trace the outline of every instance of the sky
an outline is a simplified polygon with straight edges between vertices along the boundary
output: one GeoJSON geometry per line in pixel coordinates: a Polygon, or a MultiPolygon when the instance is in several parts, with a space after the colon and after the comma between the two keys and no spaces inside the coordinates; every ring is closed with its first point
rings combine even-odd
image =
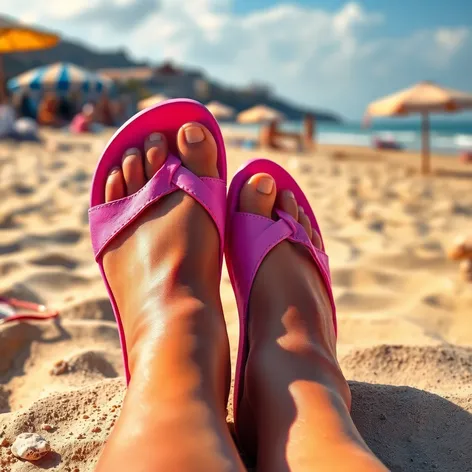
{"type": "Polygon", "coordinates": [[[126,49],[133,57],[158,62],[168,58],[179,64],[201,67],[212,77],[226,84],[245,85],[255,82],[272,85],[276,94],[299,104],[337,112],[345,117],[355,119],[361,117],[368,102],[422,80],[433,80],[448,86],[472,92],[472,1],[468,0],[317,0],[279,1],[269,0],[0,0],[0,11],[23,21],[54,29],[68,37],[100,49],[126,49]]]}

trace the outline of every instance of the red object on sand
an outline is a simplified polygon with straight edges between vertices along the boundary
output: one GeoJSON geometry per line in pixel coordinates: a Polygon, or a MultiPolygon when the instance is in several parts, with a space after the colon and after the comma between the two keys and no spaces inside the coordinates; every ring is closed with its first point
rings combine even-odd
{"type": "Polygon", "coordinates": [[[0,305],[4,304],[13,309],[19,308],[20,309],[28,310],[27,312],[15,313],[6,316],[2,318],[0,316],[0,325],[4,323],[16,321],[44,320],[56,317],[59,315],[59,311],[46,311],[46,306],[13,298],[0,297],[0,305]]]}

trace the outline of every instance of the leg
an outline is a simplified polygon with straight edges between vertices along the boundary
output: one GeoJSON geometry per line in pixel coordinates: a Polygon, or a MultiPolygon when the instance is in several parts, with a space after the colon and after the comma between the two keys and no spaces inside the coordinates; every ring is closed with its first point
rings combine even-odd
{"type": "MultiPolygon", "coordinates": [[[[336,358],[336,343],[329,300],[320,275],[313,262],[302,249],[284,241],[268,254],[261,266],[252,289],[249,310],[249,354],[246,370],[245,385],[239,419],[245,448],[257,456],[258,472],[292,471],[297,472],[317,470],[330,472],[346,470],[364,472],[386,470],[369,449],[358,432],[350,416],[350,391],[336,358]]],[[[320,238],[312,228],[309,220],[290,192],[280,192],[278,196],[273,179],[268,174],[258,174],[250,179],[241,192],[240,210],[265,216],[271,218],[274,203],[299,220],[315,244],[320,248],[320,238]]]]}
{"type": "MultiPolygon", "coordinates": [[[[243,468],[226,424],[226,404],[230,380],[229,349],[219,293],[218,252],[219,243],[216,228],[204,209],[184,192],[176,192],[159,201],[144,213],[112,243],[104,256],[104,268],[121,313],[126,339],[131,379],[120,416],[98,463],[97,471],[239,471],[243,468]]],[[[154,132],[145,144],[145,155],[135,148],[125,153],[122,167],[111,170],[105,191],[107,202],[137,192],[163,164],[167,156],[167,144],[163,135],[154,132]]],[[[198,176],[218,177],[216,162],[216,144],[207,129],[198,124],[186,124],[179,132],[177,140],[183,164],[198,176]]]]}

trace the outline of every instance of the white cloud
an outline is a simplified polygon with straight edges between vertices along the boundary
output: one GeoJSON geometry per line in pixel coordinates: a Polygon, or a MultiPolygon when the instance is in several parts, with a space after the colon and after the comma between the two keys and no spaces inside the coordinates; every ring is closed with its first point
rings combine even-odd
{"type": "Polygon", "coordinates": [[[356,26],[361,25],[380,23],[383,19],[382,15],[374,13],[373,14],[365,12],[360,5],[354,2],[349,2],[339,12],[334,15],[333,21],[333,25],[336,32],[341,35],[344,35],[351,32],[356,26]]]}
{"type": "Polygon", "coordinates": [[[465,28],[450,29],[446,28],[442,28],[436,31],[435,36],[436,43],[449,54],[454,54],[458,49],[462,47],[469,36],[469,31],[465,28]]]}
{"type": "MultiPolygon", "coordinates": [[[[354,116],[362,114],[363,107],[372,99],[425,78],[446,82],[449,86],[468,87],[466,77],[471,67],[464,58],[472,53],[471,31],[464,27],[417,31],[403,38],[385,38],[379,25],[389,20],[377,12],[364,9],[359,3],[350,1],[334,13],[315,7],[304,7],[293,4],[277,4],[272,7],[242,15],[231,13],[231,0],[87,0],[17,0],[17,7],[11,14],[25,18],[32,18],[44,25],[62,30],[65,34],[102,47],[126,47],[138,57],[158,61],[169,57],[179,63],[201,66],[214,76],[228,83],[245,83],[251,80],[266,81],[274,85],[279,93],[301,103],[329,108],[354,116]]],[[[11,0],[0,0],[0,10],[11,11],[11,0]]]]}

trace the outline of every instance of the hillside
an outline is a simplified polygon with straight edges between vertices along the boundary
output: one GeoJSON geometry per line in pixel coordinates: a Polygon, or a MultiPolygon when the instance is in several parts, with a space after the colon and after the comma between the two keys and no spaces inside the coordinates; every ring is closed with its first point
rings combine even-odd
{"type": "MultiPolygon", "coordinates": [[[[4,55],[5,74],[10,78],[30,69],[43,65],[56,62],[70,62],[91,70],[110,68],[128,68],[146,66],[150,64],[137,62],[128,55],[126,51],[120,49],[113,51],[99,51],[69,40],[62,40],[57,46],[51,49],[17,54],[4,55]]],[[[294,105],[282,98],[269,94],[248,93],[247,89],[241,89],[214,82],[209,78],[205,78],[211,85],[211,92],[207,99],[221,101],[233,107],[238,111],[245,109],[254,105],[262,103],[281,111],[291,120],[300,120],[306,112],[313,113],[318,121],[341,122],[340,117],[333,113],[294,105]]],[[[195,73],[194,70],[183,68],[184,73],[195,73]]],[[[180,96],[189,96],[188,91],[181,91],[180,96]]]]}
{"type": "Polygon", "coordinates": [[[139,63],[128,57],[126,52],[122,50],[111,51],[105,52],[93,50],[86,46],[67,40],[63,40],[55,47],[50,49],[16,54],[9,54],[4,57],[5,71],[8,77],[12,77],[32,68],[51,63],[58,62],[70,62],[83,67],[94,70],[99,68],[118,67],[134,67],[143,65],[143,63],[139,63]]]}

